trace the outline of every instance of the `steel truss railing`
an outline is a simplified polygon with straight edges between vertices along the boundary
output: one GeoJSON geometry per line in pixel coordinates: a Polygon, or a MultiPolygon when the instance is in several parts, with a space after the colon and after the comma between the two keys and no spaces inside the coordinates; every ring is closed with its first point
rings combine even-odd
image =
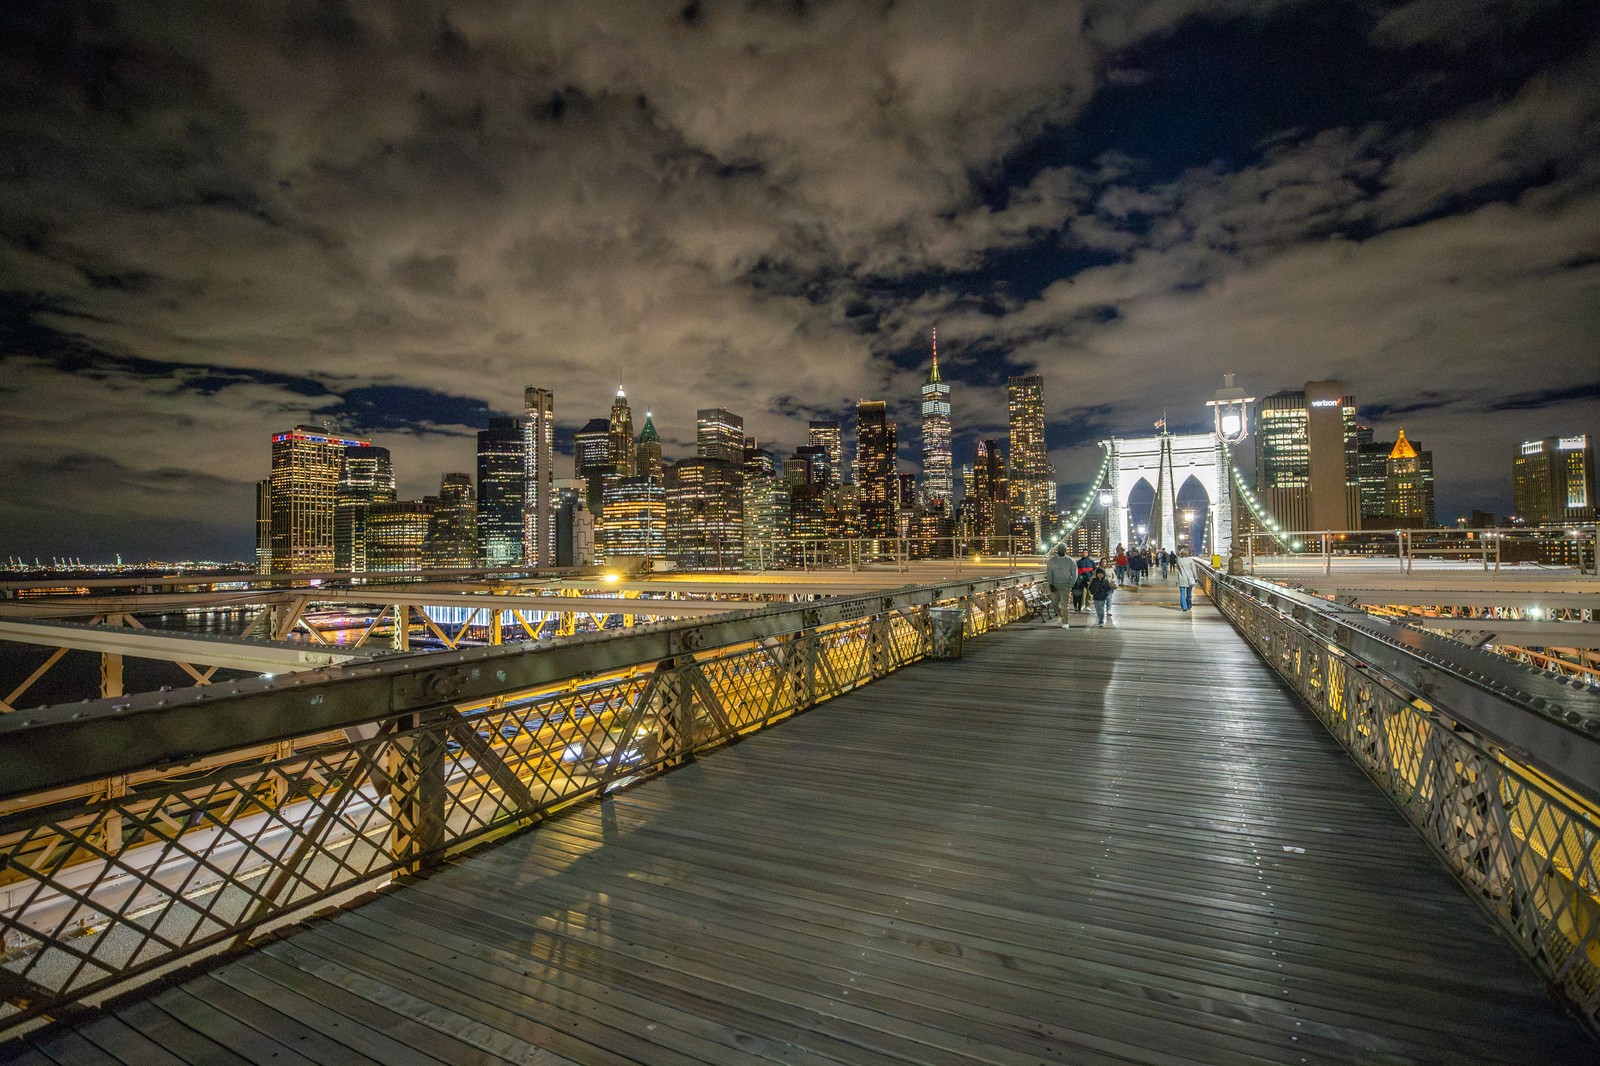
{"type": "Polygon", "coordinates": [[[1600,690],[1583,688],[1462,645],[1419,636],[1309,597],[1207,572],[1206,581],[1216,604],[1399,809],[1532,964],[1596,1035],[1600,1035],[1600,690]]]}
{"type": "Polygon", "coordinates": [[[1025,616],[1037,572],[771,610],[611,637],[423,656],[279,682],[250,682],[233,692],[176,701],[154,696],[6,716],[0,727],[0,930],[6,952],[0,970],[0,1037],[22,1023],[204,950],[214,950],[343,894],[430,866],[483,841],[537,821],[563,805],[681,765],[690,758],[930,656],[957,621],[972,636],[1025,616]],[[285,734],[276,721],[294,722],[300,731],[285,734]],[[140,752],[140,735],[160,736],[140,752]],[[940,605],[965,612],[934,616],[940,605]]]}

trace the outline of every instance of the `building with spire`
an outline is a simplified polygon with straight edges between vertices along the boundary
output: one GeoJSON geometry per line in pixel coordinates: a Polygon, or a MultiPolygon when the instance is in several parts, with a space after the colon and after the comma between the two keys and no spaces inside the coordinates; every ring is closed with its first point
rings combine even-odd
{"type": "Polygon", "coordinates": [[[1396,528],[1411,528],[1432,527],[1435,523],[1431,453],[1420,451],[1406,436],[1402,427],[1386,463],[1386,509],[1393,519],[1396,528]]]}
{"type": "Polygon", "coordinates": [[[608,428],[609,446],[609,459],[619,476],[627,477],[635,474],[635,441],[632,415],[623,390],[619,387],[611,409],[608,428]]]}
{"type": "Polygon", "coordinates": [[[1008,407],[1010,438],[1009,501],[1013,517],[1027,524],[1030,536],[1047,527],[1048,517],[1056,505],[1055,471],[1049,460],[1045,436],[1045,416],[1042,375],[1011,377],[1008,382],[1008,407]]]}
{"type": "Polygon", "coordinates": [[[635,451],[635,466],[633,471],[636,476],[653,478],[659,481],[664,479],[664,467],[661,444],[658,433],[652,419],[652,413],[647,410],[643,428],[639,436],[635,451]]]}
{"type": "Polygon", "coordinates": [[[928,377],[921,390],[923,482],[922,497],[927,506],[948,513],[953,503],[954,493],[953,462],[951,444],[951,386],[941,378],[938,357],[937,332],[935,328],[932,338],[932,366],[928,377]]]}

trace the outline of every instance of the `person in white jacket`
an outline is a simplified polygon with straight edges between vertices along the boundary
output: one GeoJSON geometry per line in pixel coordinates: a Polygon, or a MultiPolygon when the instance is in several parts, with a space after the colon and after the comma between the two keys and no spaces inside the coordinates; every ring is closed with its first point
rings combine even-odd
{"type": "Polygon", "coordinates": [[[1068,620],[1068,610],[1070,593],[1077,576],[1077,565],[1075,560],[1068,555],[1065,546],[1058,546],[1047,562],[1046,575],[1052,601],[1060,619],[1061,628],[1070,628],[1068,620]]]}
{"type": "Polygon", "coordinates": [[[1180,551],[1174,566],[1176,574],[1180,601],[1180,611],[1190,611],[1192,604],[1192,590],[1197,582],[1198,574],[1197,562],[1191,557],[1188,547],[1183,547],[1180,551]]]}

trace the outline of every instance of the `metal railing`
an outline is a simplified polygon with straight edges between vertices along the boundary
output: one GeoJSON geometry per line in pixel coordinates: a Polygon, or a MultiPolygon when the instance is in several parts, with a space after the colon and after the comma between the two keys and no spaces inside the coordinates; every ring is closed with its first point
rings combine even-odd
{"type": "Polygon", "coordinates": [[[1399,809],[1553,988],[1600,1036],[1600,689],[1586,688],[1448,640],[1416,633],[1309,596],[1206,570],[1205,581],[1216,604],[1399,809]]]}
{"type": "Polygon", "coordinates": [[[1570,566],[1582,573],[1595,574],[1596,527],[1590,525],[1565,527],[1444,528],[1430,529],[1278,531],[1240,533],[1240,551],[1248,573],[1255,573],[1257,564],[1265,566],[1287,562],[1300,567],[1321,564],[1325,573],[1331,573],[1337,559],[1362,560],[1385,565],[1410,574],[1417,565],[1444,562],[1476,566],[1485,571],[1499,571],[1504,564],[1525,563],[1570,566]]]}
{"type": "Polygon", "coordinates": [[[428,866],[579,800],[680,765],[697,754],[764,727],[935,653],[941,633],[929,611],[941,604],[963,610],[966,636],[982,633],[1028,614],[1024,596],[1040,576],[1034,572],[765,610],[623,634],[411,657],[207,689],[21,712],[0,719],[0,991],[0,1037],[31,1019],[206,950],[215,950],[334,898],[428,866]]]}

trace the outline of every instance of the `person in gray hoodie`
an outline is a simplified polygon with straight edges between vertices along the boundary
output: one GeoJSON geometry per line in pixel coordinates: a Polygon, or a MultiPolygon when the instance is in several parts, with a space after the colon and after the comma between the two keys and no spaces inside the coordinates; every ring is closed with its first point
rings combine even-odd
{"type": "Polygon", "coordinates": [[[1051,598],[1061,622],[1061,628],[1070,628],[1068,617],[1071,590],[1077,576],[1077,565],[1075,560],[1068,556],[1066,547],[1058,545],[1054,553],[1047,562],[1046,576],[1051,598]]]}

